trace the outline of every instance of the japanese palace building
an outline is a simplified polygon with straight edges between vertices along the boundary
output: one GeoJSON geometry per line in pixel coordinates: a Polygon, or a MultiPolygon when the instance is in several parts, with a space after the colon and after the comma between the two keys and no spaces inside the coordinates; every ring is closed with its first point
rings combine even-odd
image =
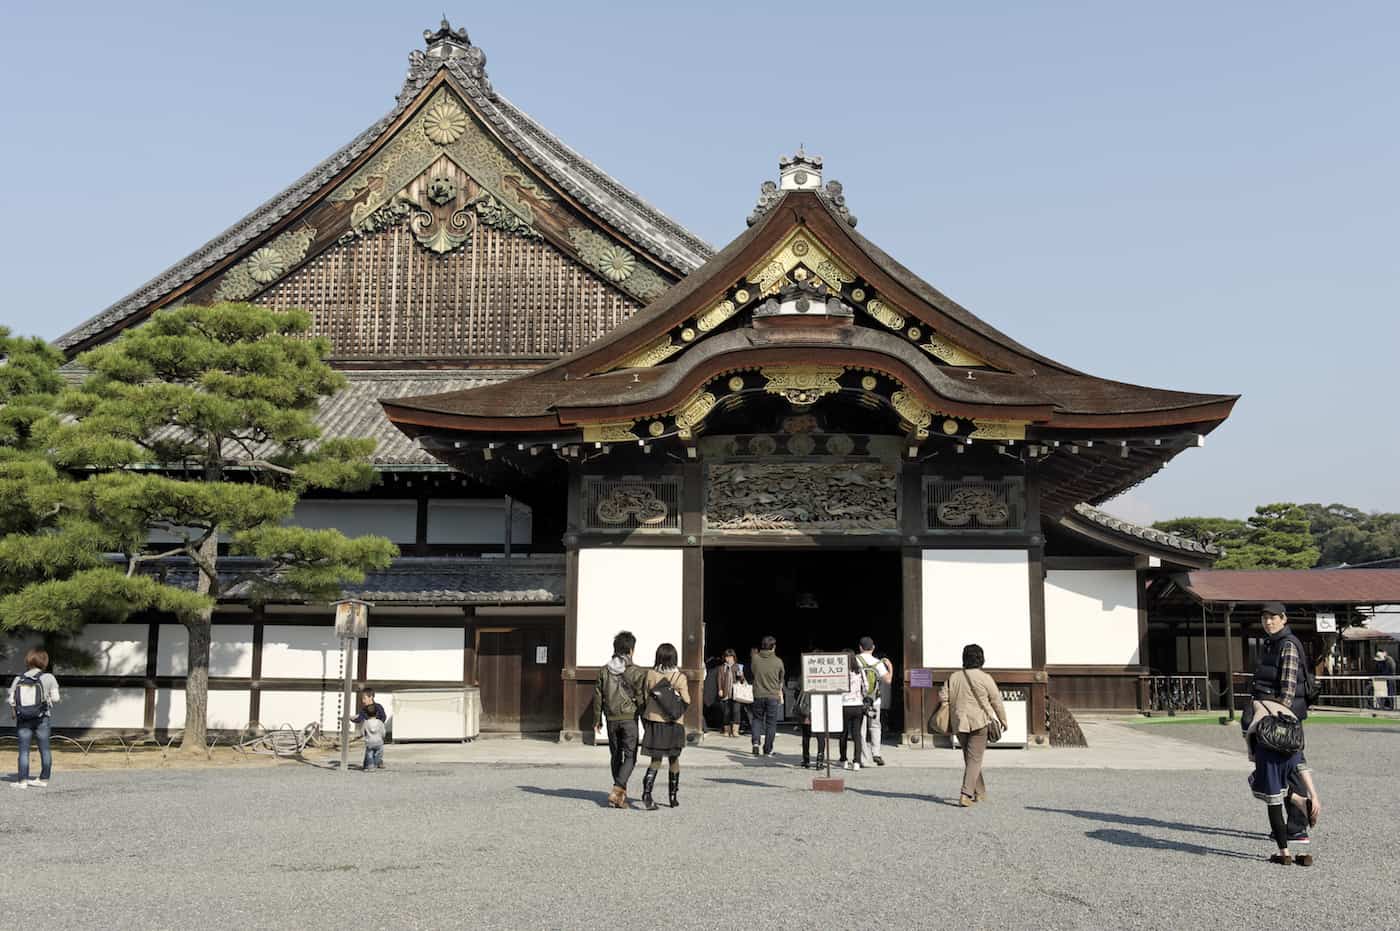
{"type": "MultiPolygon", "coordinates": [[[[705,667],[728,646],[745,656],[764,634],[775,634],[792,671],[803,649],[843,649],[867,633],[893,658],[904,684],[911,669],[932,669],[937,682],[975,640],[1019,715],[1012,736],[1043,737],[1048,696],[1075,708],[1134,708],[1149,659],[1147,592],[1164,571],[1209,566],[1209,547],[1118,521],[1093,507],[1143,481],[1226,419],[1236,397],[1140,387],[1081,373],[1017,343],[923,281],[857,231],[839,184],[824,178],[821,160],[799,151],[763,186],[745,232],[717,252],[574,152],[491,87],[483,52],[445,22],[415,53],[393,110],[339,151],[213,241],[57,341],[71,356],[111,339],[163,307],[231,299],[309,311],[350,385],[324,403],[318,420],[328,436],[375,437],[381,483],[369,493],[304,499],[295,521],[390,537],[404,555],[350,594],[375,603],[356,675],[386,697],[410,689],[480,687],[483,731],[552,733],[577,740],[591,728],[593,683],[618,628],[634,630],[644,663],[660,641],[676,643],[695,692],[686,724],[696,739],[703,731],[705,667]]],[[[209,710],[212,729],[337,720],[341,659],[326,605],[244,605],[232,599],[216,616],[209,710]]],[[[99,667],[67,676],[59,725],[162,731],[183,725],[184,629],[170,618],[89,628],[99,667]]],[[[919,697],[903,686],[904,735],[919,738],[919,697]]]]}

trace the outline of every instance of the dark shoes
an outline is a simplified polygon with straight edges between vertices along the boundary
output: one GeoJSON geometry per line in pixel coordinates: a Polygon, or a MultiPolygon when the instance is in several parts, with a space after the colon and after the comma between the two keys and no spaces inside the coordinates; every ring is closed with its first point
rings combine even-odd
{"type": "Polygon", "coordinates": [[[881,756],[874,756],[873,759],[877,766],[885,766],[886,763],[881,756]]]}
{"type": "Polygon", "coordinates": [[[755,757],[759,757],[761,754],[760,748],[756,743],[752,747],[752,755],[755,757]]]}
{"type": "Polygon", "coordinates": [[[669,773],[669,804],[673,809],[679,807],[678,792],[680,773],[669,773]]]}
{"type": "Polygon", "coordinates": [[[1313,858],[1311,854],[1300,854],[1294,859],[1298,866],[1309,867],[1313,865],[1313,858]]]}
{"type": "Polygon", "coordinates": [[[1277,853],[1270,856],[1268,859],[1270,863],[1282,865],[1292,865],[1294,861],[1292,856],[1288,854],[1277,853]]]}
{"type": "Polygon", "coordinates": [[[648,769],[645,774],[643,780],[643,791],[642,800],[644,808],[649,811],[657,810],[658,807],[654,801],[653,796],[653,791],[658,770],[648,769]]]}

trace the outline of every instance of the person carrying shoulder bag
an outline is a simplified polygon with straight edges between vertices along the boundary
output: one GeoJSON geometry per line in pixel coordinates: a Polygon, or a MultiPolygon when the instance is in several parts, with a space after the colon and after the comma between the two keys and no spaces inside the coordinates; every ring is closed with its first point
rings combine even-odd
{"type": "Polygon", "coordinates": [[[950,705],[949,731],[957,734],[963,754],[965,766],[959,805],[968,807],[987,798],[987,791],[983,775],[983,759],[988,742],[998,740],[1007,726],[1007,720],[999,689],[993,678],[982,669],[985,659],[983,649],[977,644],[969,644],[963,648],[962,669],[948,677],[946,702],[950,705]]]}

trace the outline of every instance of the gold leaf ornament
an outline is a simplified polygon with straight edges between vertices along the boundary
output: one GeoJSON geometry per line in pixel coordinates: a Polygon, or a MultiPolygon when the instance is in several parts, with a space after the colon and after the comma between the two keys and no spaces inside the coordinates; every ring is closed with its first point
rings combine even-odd
{"type": "Polygon", "coordinates": [[[619,246],[610,246],[600,251],[597,261],[597,269],[610,280],[616,282],[624,281],[632,274],[636,266],[636,260],[632,253],[619,246]]]}
{"type": "Polygon", "coordinates": [[[449,145],[455,142],[467,131],[467,115],[457,104],[449,100],[444,100],[431,107],[425,115],[422,125],[424,133],[429,140],[439,145],[449,145]]]}
{"type": "Polygon", "coordinates": [[[253,279],[261,284],[266,284],[275,280],[285,272],[287,266],[284,258],[280,252],[273,248],[263,247],[252,253],[248,260],[248,272],[253,279]]]}

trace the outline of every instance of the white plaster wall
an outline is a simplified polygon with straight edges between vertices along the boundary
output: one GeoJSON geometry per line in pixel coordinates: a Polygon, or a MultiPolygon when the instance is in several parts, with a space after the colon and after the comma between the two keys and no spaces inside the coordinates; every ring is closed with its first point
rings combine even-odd
{"type": "Polygon", "coordinates": [[[145,690],[141,688],[71,687],[63,686],[60,678],[60,702],[53,707],[52,721],[55,727],[70,727],[117,728],[126,730],[141,731],[144,725],[145,690]]]}
{"type": "Polygon", "coordinates": [[[930,667],[960,667],[963,645],[976,642],[984,648],[987,666],[998,668],[1029,668],[1031,664],[1028,557],[1026,550],[998,549],[961,550],[927,549],[922,554],[923,664],[930,667]]]}
{"type": "Polygon", "coordinates": [[[1045,584],[1047,664],[1131,666],[1139,662],[1138,597],[1136,572],[1130,569],[1117,570],[1050,570],[1045,584]]]}
{"type": "MultiPolygon", "coordinates": [[[[211,627],[210,675],[224,677],[248,677],[252,676],[253,625],[236,625],[216,624],[211,627]]],[[[161,676],[184,676],[188,674],[188,630],[180,624],[168,624],[160,626],[157,648],[157,674],[161,676]]]]}
{"type": "Polygon", "coordinates": [[[369,632],[369,647],[367,674],[370,680],[463,681],[464,630],[460,627],[426,628],[376,628],[371,624],[369,632]]]}
{"type": "MultiPolygon", "coordinates": [[[[310,722],[318,722],[325,731],[338,733],[340,724],[341,692],[337,689],[320,691],[293,691],[263,690],[260,694],[259,724],[268,729],[274,729],[286,724],[298,731],[310,722]]],[[[383,704],[383,698],[376,698],[383,704]]]]}
{"type": "Polygon", "coordinates": [[[291,517],[285,522],[289,525],[310,529],[337,529],[352,537],[370,534],[386,537],[396,544],[415,543],[417,520],[417,501],[410,499],[386,499],[382,500],[303,500],[298,502],[291,517]]]}
{"type": "Polygon", "coordinates": [[[326,624],[313,626],[265,625],[263,633],[262,678],[305,678],[339,680],[343,677],[341,662],[341,646],[328,616],[326,624]]]}
{"type": "Polygon", "coordinates": [[[601,667],[610,659],[612,639],[619,630],[630,630],[638,639],[635,656],[640,665],[651,665],[656,647],[663,642],[671,642],[682,654],[682,549],[609,547],[579,550],[576,665],[601,667]]]}
{"type": "MultiPolygon", "coordinates": [[[[428,502],[427,542],[431,544],[463,544],[502,545],[504,541],[504,526],[507,507],[504,499],[489,500],[471,499],[435,499],[428,502]]],[[[512,522],[512,545],[531,543],[532,513],[529,507],[518,501],[514,504],[512,522]]]]}
{"type": "MultiPolygon", "coordinates": [[[[93,657],[93,665],[80,668],[54,663],[54,671],[57,675],[74,674],[123,676],[142,676],[146,674],[149,625],[142,623],[128,624],[88,624],[75,636],[73,644],[93,657]]],[[[21,654],[19,665],[24,661],[21,654]]]]}
{"type": "MultiPolygon", "coordinates": [[[[207,693],[206,726],[211,729],[224,730],[242,730],[250,719],[250,692],[246,690],[209,689],[207,693]]],[[[184,689],[156,689],[155,728],[160,729],[182,729],[186,722],[186,697],[184,689]]]]}

